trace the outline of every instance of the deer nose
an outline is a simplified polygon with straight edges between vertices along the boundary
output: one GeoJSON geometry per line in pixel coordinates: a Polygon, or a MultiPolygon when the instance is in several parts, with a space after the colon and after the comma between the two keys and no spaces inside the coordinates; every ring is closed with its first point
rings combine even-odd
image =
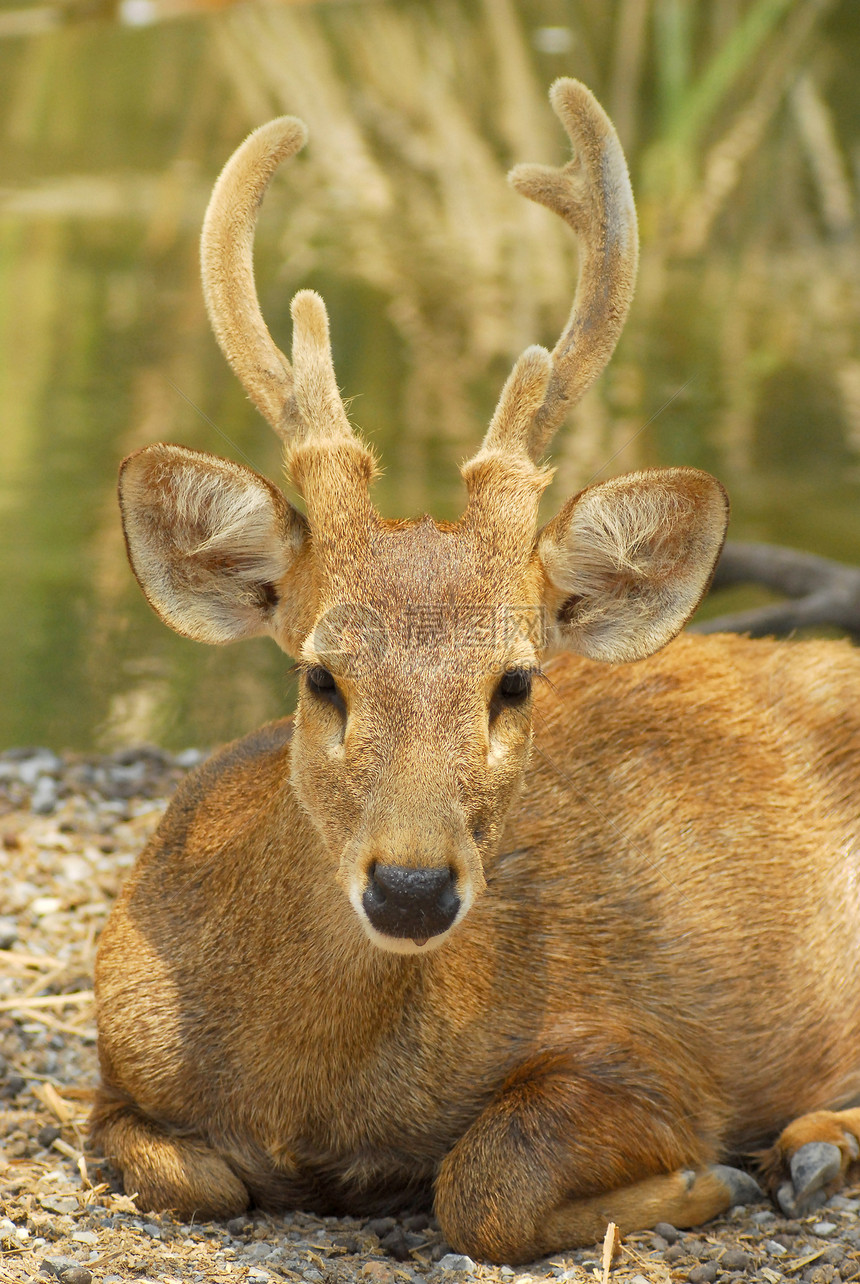
{"type": "Polygon", "coordinates": [[[383,934],[399,938],[408,938],[420,943],[447,930],[455,920],[460,906],[460,899],[455,889],[455,874],[451,868],[417,868],[373,863],[368,873],[368,885],[362,896],[362,905],[373,928],[383,934]]]}

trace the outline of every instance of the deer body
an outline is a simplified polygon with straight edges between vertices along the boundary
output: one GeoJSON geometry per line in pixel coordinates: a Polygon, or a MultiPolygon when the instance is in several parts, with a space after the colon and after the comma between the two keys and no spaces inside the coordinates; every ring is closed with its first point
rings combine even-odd
{"type": "Polygon", "coordinates": [[[214,642],[267,631],[302,664],[299,713],[229,747],[186,781],[120,897],[100,943],[96,977],[102,1081],[93,1133],[145,1205],[221,1217],[256,1204],[366,1212],[432,1200],[450,1243],[476,1255],[515,1262],[598,1237],[610,1219],[629,1229],[662,1219],[689,1226],[759,1192],[750,1178],[720,1162],[775,1141],[769,1160],[773,1182],[799,1153],[785,1202],[837,1181],[860,1150],[860,1111],[842,1109],[860,1094],[860,919],[858,825],[860,660],[848,645],[754,643],[738,638],[674,638],[705,589],[725,531],[725,496],[712,478],[685,468],[636,475],[587,489],[537,532],[536,503],[549,475],[535,463],[567,401],[597,376],[621,327],[635,267],[635,229],[618,142],[587,90],[561,81],[554,100],[584,160],[561,171],[527,170],[522,187],[569,218],[588,248],[570,325],[552,355],[530,348],[515,366],[482,449],[464,468],[470,503],[459,524],[382,521],[367,498],[374,462],[349,428],[334,384],[322,303],[305,293],[294,302],[293,368],[274,347],[257,313],[248,258],[253,215],[236,219],[237,188],[250,209],[282,153],[302,143],[296,122],[276,122],[251,138],[216,187],[204,237],[204,272],[216,334],[250,392],[286,442],[290,472],[306,496],[306,519],[252,471],[172,446],[155,446],[125,461],[121,494],[131,561],[152,604],[179,631],[214,642]]]}
{"type": "MultiPolygon", "coordinates": [[[[860,985],[848,997],[834,979],[859,976],[857,758],[847,761],[834,787],[830,708],[860,709],[857,659],[846,644],[834,671],[833,644],[796,644],[787,665],[782,644],[699,638],[680,640],[652,659],[614,669],[567,657],[555,662],[537,712],[537,748],[482,897],[447,948],[421,956],[384,953],[370,946],[345,895],[332,895],[332,865],[290,786],[291,719],[232,745],[186,782],[123,894],[101,943],[98,978],[102,1043],[122,1046],[122,1064],[106,1066],[112,1104],[130,1099],[170,1130],[193,1131],[227,1159],[245,1188],[215,1211],[233,1216],[250,1197],[264,1206],[367,1213],[427,1202],[448,1153],[517,1075],[561,1079],[573,1096],[562,1134],[570,1150],[570,1189],[588,1195],[652,1174],[666,1151],[672,1168],[694,1168],[765,1145],[793,1116],[847,1101],[860,1090],[860,1057],[846,1058],[860,1028],[860,985]],[[822,698],[821,725],[796,717],[810,684],[822,698]],[[597,1088],[600,1110],[578,1097],[597,1088]]],[[[133,1169],[128,1184],[156,1205],[171,1199],[133,1169]]],[[[502,1237],[481,1245],[485,1255],[519,1256],[502,1237]]],[[[530,1239],[525,1256],[552,1250],[552,1242],[530,1239]]],[[[600,1233],[589,1218],[583,1238],[600,1233]]]]}

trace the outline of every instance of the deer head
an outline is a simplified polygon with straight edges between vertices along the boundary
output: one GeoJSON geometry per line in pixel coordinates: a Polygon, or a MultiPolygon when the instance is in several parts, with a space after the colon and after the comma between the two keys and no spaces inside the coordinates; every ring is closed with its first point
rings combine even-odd
{"type": "Polygon", "coordinates": [[[595,660],[626,663],[651,654],[677,634],[705,592],[724,537],[728,506],[722,487],[705,473],[679,468],[642,472],[589,487],[566,503],[547,526],[537,529],[538,502],[552,475],[539,459],[564,415],[600,375],[617,341],[632,297],[638,252],[635,211],[623,154],[611,123],[587,89],[573,80],[558,80],[551,90],[552,104],[570,136],[575,157],[561,169],[519,165],[510,175],[516,190],[559,213],[580,237],[581,269],[571,316],[554,350],[528,347],[509,376],[481,449],[463,466],[469,501],[458,523],[383,520],[370,502],[375,459],[350,426],[335,380],[324,303],[313,291],[294,298],[292,361],[275,347],[260,312],[253,280],[252,245],[256,211],[275,167],[306,141],[302,122],[282,117],[255,131],[229,161],[213,192],[202,235],[202,271],[207,304],[217,340],[249,395],[284,442],[286,471],[306,503],[302,516],[268,480],[245,467],[173,445],[157,444],[130,456],[121,467],[120,497],[130,560],[150,604],[171,627],[191,638],[216,643],[267,633],[300,664],[301,686],[293,742],[291,783],[320,836],[321,849],[373,943],[390,951],[417,952],[441,944],[480,895],[530,752],[532,688],[550,654],[566,647],[595,660]]]}

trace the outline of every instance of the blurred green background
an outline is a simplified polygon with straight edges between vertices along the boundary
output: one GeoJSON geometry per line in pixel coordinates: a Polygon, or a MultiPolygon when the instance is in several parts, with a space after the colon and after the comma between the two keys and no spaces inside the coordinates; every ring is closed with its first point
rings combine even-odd
{"type": "Polygon", "coordinates": [[[643,225],[642,271],[630,322],[610,368],[555,441],[553,503],[594,477],[659,463],[693,463],[717,473],[733,495],[733,537],[770,540],[860,562],[860,356],[857,345],[860,135],[860,4],[855,0],[371,0],[228,5],[176,0],[70,0],[0,7],[0,744],[105,749],[147,741],[170,747],[215,744],[291,707],[290,661],[264,640],[215,649],[176,638],[149,612],[126,565],[114,495],[116,465],[126,452],[159,438],[243,459],[278,480],[278,444],[226,367],[209,333],[199,290],[195,243],[208,192],[223,161],[250,128],[283,111],[303,116],[312,131],[308,150],[274,181],[258,229],[257,271],[263,309],[277,341],[288,346],[290,295],[311,283],[328,299],[339,383],[387,469],[376,495],[385,514],[455,516],[463,500],[456,465],[479,441],[512,358],[531,341],[553,344],[568,310],[577,268],[572,236],[548,213],[515,196],[503,175],[516,160],[564,161],[567,143],[545,100],[549,83],[560,73],[584,78],[613,116],[628,154],[643,225]]]}

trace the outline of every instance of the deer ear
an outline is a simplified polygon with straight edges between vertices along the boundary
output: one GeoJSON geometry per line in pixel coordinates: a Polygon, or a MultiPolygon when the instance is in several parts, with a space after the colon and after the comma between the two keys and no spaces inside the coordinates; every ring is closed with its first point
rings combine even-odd
{"type": "Polygon", "coordinates": [[[728,517],[728,499],[722,485],[709,475],[693,469],[675,468],[630,474],[586,489],[571,500],[538,536],[537,552],[544,571],[549,647],[570,649],[592,659],[616,662],[638,660],[654,653],[680,631],[705,594],[723,544],[728,517]]]}
{"type": "Polygon", "coordinates": [[[310,538],[306,521],[269,481],[246,466],[174,445],[155,444],[128,457],[120,467],[119,498],[130,563],[148,601],[159,616],[176,631],[195,640],[218,643],[270,633],[292,654],[304,635],[301,622],[308,616],[311,578],[309,572],[310,538]]]}

